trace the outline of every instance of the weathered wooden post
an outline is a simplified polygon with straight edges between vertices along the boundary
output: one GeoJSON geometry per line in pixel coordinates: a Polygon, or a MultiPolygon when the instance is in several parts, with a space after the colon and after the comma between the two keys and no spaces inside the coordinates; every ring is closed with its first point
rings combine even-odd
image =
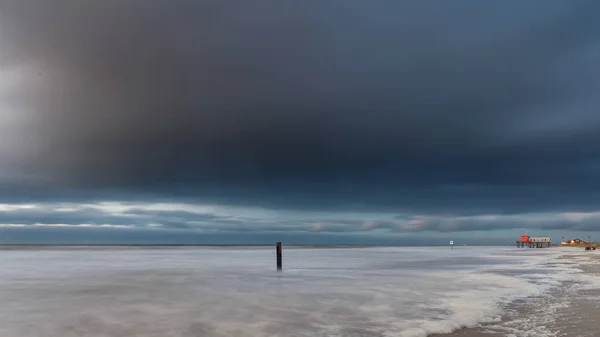
{"type": "Polygon", "coordinates": [[[277,242],[276,245],[277,267],[277,270],[280,271],[282,270],[282,244],[281,242],[277,242]]]}

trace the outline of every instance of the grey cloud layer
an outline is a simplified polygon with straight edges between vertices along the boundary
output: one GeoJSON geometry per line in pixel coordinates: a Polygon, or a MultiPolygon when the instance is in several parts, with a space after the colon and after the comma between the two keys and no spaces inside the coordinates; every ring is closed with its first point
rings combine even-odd
{"type": "Polygon", "coordinates": [[[408,2],[378,3],[359,1],[332,1],[321,3],[258,1],[251,4],[244,2],[153,1],[3,0],[0,6],[1,69],[22,69],[26,79],[2,96],[9,108],[32,115],[16,124],[31,136],[19,143],[26,155],[16,156],[0,147],[0,156],[12,156],[11,166],[0,166],[19,188],[117,188],[158,198],[167,195],[273,207],[399,209],[409,212],[514,213],[552,209],[589,210],[598,204],[600,157],[600,66],[600,21],[594,16],[600,9],[598,1],[408,2]]]}
{"type": "Polygon", "coordinates": [[[370,219],[367,214],[360,218],[353,218],[344,213],[327,213],[328,216],[305,213],[280,213],[275,217],[261,213],[253,215],[239,216],[232,213],[227,215],[221,211],[194,210],[194,205],[167,204],[165,209],[152,209],[152,204],[127,205],[123,204],[116,208],[107,207],[101,204],[79,205],[74,204],[46,205],[30,205],[26,207],[15,205],[8,206],[0,204],[0,227],[87,227],[96,228],[101,227],[169,231],[179,231],[203,233],[270,233],[285,232],[296,235],[331,233],[347,234],[389,233],[394,234],[428,232],[448,233],[455,232],[467,232],[487,230],[520,230],[524,228],[535,230],[560,230],[593,231],[600,230],[600,213],[555,213],[520,215],[425,216],[405,215],[388,218],[376,215],[370,219]]]}

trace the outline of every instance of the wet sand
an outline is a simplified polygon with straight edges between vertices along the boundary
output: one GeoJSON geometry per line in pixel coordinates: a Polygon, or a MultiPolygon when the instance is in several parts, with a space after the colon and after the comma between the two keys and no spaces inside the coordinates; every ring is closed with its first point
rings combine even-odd
{"type": "MultiPolygon", "coordinates": [[[[571,282],[555,290],[550,296],[534,298],[515,302],[506,308],[507,313],[502,317],[501,322],[493,323],[485,323],[476,328],[466,328],[450,334],[430,336],[434,337],[600,337],[600,289],[580,288],[581,283],[571,282]]],[[[580,266],[585,273],[600,278],[600,255],[590,256],[596,264],[587,264],[580,266]]]]}
{"type": "MultiPolygon", "coordinates": [[[[439,337],[445,336],[460,337],[551,337],[600,337],[600,325],[598,322],[600,315],[600,305],[590,300],[579,299],[570,303],[570,309],[559,314],[555,322],[547,325],[538,326],[532,325],[530,331],[497,331],[500,329],[494,328],[489,329],[484,325],[479,328],[471,328],[458,331],[452,334],[442,335],[436,335],[439,337]]],[[[521,308],[520,313],[525,316],[532,314],[525,308],[521,308]]],[[[515,318],[508,318],[509,321],[515,318]]]]}

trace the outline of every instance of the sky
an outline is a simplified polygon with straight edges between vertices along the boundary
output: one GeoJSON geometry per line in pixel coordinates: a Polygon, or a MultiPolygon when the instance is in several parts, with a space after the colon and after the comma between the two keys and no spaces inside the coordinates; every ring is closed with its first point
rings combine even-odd
{"type": "Polygon", "coordinates": [[[600,229],[600,28],[599,1],[479,1],[475,0],[370,2],[353,0],[312,1],[79,0],[0,0],[0,243],[208,243],[387,244],[514,243],[523,232],[554,238],[598,236],[600,229]]]}

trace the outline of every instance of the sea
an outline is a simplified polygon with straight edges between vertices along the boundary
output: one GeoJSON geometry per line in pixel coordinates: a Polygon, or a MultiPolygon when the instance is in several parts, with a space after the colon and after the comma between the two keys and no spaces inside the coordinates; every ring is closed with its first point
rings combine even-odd
{"type": "Polygon", "coordinates": [[[586,273],[582,265],[589,263],[589,254],[581,249],[558,248],[524,249],[509,247],[380,247],[345,248],[283,247],[283,271],[277,272],[274,247],[44,247],[0,247],[0,337],[194,337],[335,336],[419,337],[451,333],[466,328],[477,328],[478,335],[525,336],[534,328],[536,337],[560,336],[549,324],[564,306],[565,289],[588,291],[600,288],[599,275],[586,273]],[[524,303],[528,310],[515,312],[515,303],[524,303]],[[510,313],[525,313],[528,317],[510,318],[510,313]],[[531,310],[531,306],[540,306],[540,310],[531,310]]]}

